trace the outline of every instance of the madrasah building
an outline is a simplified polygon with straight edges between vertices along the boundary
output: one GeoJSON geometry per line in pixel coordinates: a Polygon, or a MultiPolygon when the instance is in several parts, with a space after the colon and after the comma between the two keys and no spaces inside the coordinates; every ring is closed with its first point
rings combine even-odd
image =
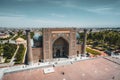
{"type": "Polygon", "coordinates": [[[51,61],[55,59],[62,58],[71,58],[79,56],[81,54],[85,54],[86,50],[86,43],[87,31],[88,30],[84,29],[84,38],[82,44],[79,44],[79,39],[80,37],[76,30],[76,28],[43,28],[42,31],[42,35],[35,35],[33,36],[34,46],[40,47],[38,48],[33,48],[31,47],[30,36],[30,30],[26,30],[27,42],[27,50],[26,61],[28,65],[30,65],[34,63],[34,62],[38,62],[40,61],[44,62],[51,61]],[[33,56],[36,55],[38,56],[33,56]]]}

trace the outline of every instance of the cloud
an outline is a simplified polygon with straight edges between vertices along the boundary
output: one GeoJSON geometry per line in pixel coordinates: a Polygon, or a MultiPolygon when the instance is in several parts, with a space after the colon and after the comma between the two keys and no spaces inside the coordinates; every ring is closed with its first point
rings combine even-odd
{"type": "Polygon", "coordinates": [[[49,24],[47,23],[52,24],[62,23],[59,21],[46,19],[34,19],[36,20],[31,20],[36,23],[49,24]]]}
{"type": "Polygon", "coordinates": [[[71,8],[75,10],[81,10],[86,11],[91,13],[92,12],[93,13],[105,15],[109,14],[112,15],[120,15],[120,9],[119,11],[120,5],[119,7],[120,1],[120,0],[112,0],[108,1],[104,0],[97,0],[99,1],[95,0],[52,0],[51,3],[58,5],[64,8],[69,8],[70,9],[71,8]]]}
{"type": "Polygon", "coordinates": [[[49,26],[61,24],[62,22],[56,20],[48,19],[36,19],[28,18],[24,16],[25,17],[21,16],[13,16],[15,17],[11,16],[0,16],[0,24],[3,26],[8,26],[12,27],[10,26],[17,27],[22,27],[20,26],[29,27],[33,26],[31,27],[36,26],[40,26],[38,25],[45,26],[49,26]]]}
{"type": "Polygon", "coordinates": [[[94,13],[104,15],[116,15],[116,16],[120,15],[120,11],[119,11],[112,7],[98,7],[94,8],[91,7],[87,8],[82,8],[80,9],[85,11],[94,13]]]}
{"type": "Polygon", "coordinates": [[[15,0],[14,1],[24,2],[28,2],[39,1],[37,0],[15,0]]]}
{"type": "Polygon", "coordinates": [[[66,7],[70,8],[75,7],[73,8],[79,7],[77,5],[73,3],[75,1],[69,0],[52,0],[48,2],[54,4],[61,6],[62,7],[66,7]]]}
{"type": "Polygon", "coordinates": [[[13,13],[1,12],[0,11],[0,16],[13,17],[24,17],[24,15],[13,13]]]}
{"type": "Polygon", "coordinates": [[[59,14],[53,13],[49,14],[54,17],[58,17],[63,18],[66,16],[59,14]]]}
{"type": "MultiPolygon", "coordinates": [[[[93,27],[93,26],[97,27],[101,26],[100,27],[104,26],[105,27],[109,25],[105,25],[109,23],[104,22],[93,23],[92,21],[87,22],[85,21],[80,21],[76,22],[72,21],[74,22],[66,21],[61,21],[50,19],[34,19],[21,16],[17,17],[13,16],[15,17],[0,16],[0,27],[10,27],[21,28],[30,27],[28,28],[35,27],[93,27]]],[[[111,23],[111,25],[109,22],[110,27],[111,26],[116,24],[114,23],[115,24],[111,23]]]]}
{"type": "Polygon", "coordinates": [[[102,14],[110,12],[113,8],[101,7],[99,8],[83,8],[83,10],[85,10],[89,12],[97,13],[102,14]]]}
{"type": "Polygon", "coordinates": [[[119,18],[118,18],[120,14],[120,10],[119,9],[120,5],[115,5],[120,3],[114,3],[115,0],[111,2],[111,0],[110,1],[104,0],[107,2],[105,2],[102,0],[11,0],[14,2],[7,2],[8,0],[3,3],[5,4],[0,3],[2,4],[0,10],[0,25],[2,24],[6,25],[23,26],[21,25],[28,26],[46,25],[50,26],[54,25],[56,26],[60,25],[71,26],[76,26],[77,23],[77,26],[84,24],[88,24],[86,25],[93,24],[97,24],[114,23],[118,24],[119,22],[119,18]],[[104,20],[102,20],[97,22],[96,18],[99,17],[104,20]],[[90,17],[93,17],[93,21],[91,21],[90,17]],[[105,22],[105,17],[108,18],[105,22]],[[6,2],[9,3],[10,4],[6,4],[6,2]],[[89,14],[89,16],[85,16],[88,14],[89,14]],[[27,4],[23,3],[26,2],[27,4]],[[97,14],[99,15],[94,15],[97,14]],[[94,19],[95,16],[95,21],[94,19]],[[110,21],[111,18],[111,23],[110,21]],[[111,4],[112,3],[114,4],[111,4]],[[107,21],[109,22],[106,22],[107,21]]]}

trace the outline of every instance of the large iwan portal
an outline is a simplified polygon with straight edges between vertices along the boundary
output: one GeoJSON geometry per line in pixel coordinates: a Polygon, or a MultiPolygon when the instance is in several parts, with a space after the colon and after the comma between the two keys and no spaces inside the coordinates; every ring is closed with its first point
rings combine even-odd
{"type": "Polygon", "coordinates": [[[63,58],[61,57],[65,58],[66,57],[67,59],[68,56],[69,50],[69,46],[68,42],[63,38],[61,37],[56,40],[55,41],[53,44],[53,58],[63,58]]]}

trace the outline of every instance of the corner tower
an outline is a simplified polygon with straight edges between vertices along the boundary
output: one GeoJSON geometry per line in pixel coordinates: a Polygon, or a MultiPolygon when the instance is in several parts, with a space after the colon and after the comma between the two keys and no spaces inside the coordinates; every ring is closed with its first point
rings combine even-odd
{"type": "Polygon", "coordinates": [[[33,57],[32,52],[31,43],[30,30],[26,30],[27,43],[27,56],[26,54],[27,58],[27,63],[28,65],[32,65],[33,63],[33,57]]]}

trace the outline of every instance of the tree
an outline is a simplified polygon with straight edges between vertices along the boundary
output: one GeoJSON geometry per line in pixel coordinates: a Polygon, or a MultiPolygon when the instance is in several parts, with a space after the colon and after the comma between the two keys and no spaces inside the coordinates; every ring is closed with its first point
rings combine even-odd
{"type": "Polygon", "coordinates": [[[0,48],[0,57],[2,53],[3,55],[3,50],[4,52],[3,47],[1,43],[0,48]]]}
{"type": "MultiPolygon", "coordinates": [[[[106,31],[94,32],[90,32],[88,35],[88,41],[92,40],[94,44],[97,42],[99,43],[98,46],[101,45],[102,45],[102,48],[111,49],[111,48],[115,50],[116,49],[120,48],[120,42],[119,44],[120,40],[120,32],[119,31],[109,30],[104,30],[106,31]]],[[[96,44],[96,46],[97,46],[97,45],[96,44]]]]}

